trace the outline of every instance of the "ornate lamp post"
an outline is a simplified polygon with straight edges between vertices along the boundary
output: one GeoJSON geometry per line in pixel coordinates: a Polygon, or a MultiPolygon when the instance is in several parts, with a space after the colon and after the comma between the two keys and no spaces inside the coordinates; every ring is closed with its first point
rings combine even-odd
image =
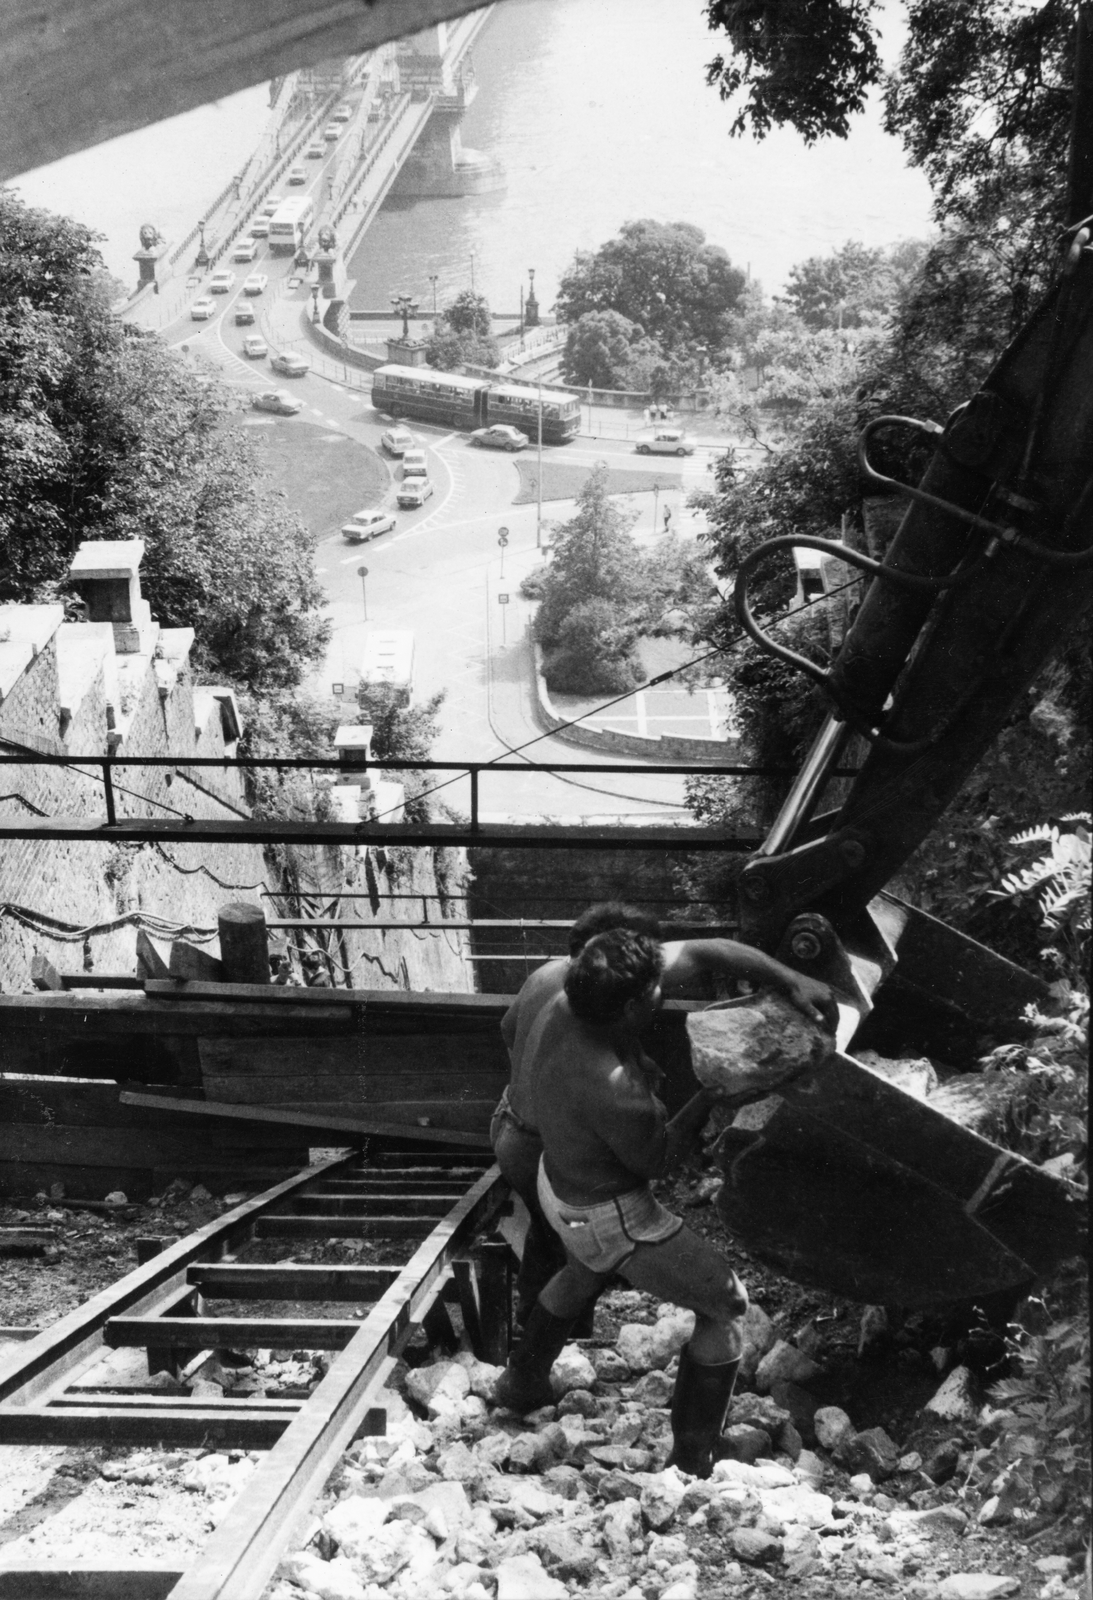
{"type": "Polygon", "coordinates": [[[198,222],[198,227],[200,238],[199,249],[196,258],[196,265],[203,268],[210,264],[210,259],[207,252],[205,242],[205,221],[203,219],[198,222]]]}
{"type": "Polygon", "coordinates": [[[418,303],[412,296],[404,294],[390,296],[391,303],[394,308],[396,315],[401,315],[403,319],[402,338],[407,341],[410,337],[409,330],[409,316],[416,313],[418,309],[418,303]]]}
{"type": "Polygon", "coordinates": [[[534,290],[535,268],[528,268],[529,288],[525,306],[525,325],[529,328],[537,326],[539,321],[539,315],[538,304],[534,290]]]}

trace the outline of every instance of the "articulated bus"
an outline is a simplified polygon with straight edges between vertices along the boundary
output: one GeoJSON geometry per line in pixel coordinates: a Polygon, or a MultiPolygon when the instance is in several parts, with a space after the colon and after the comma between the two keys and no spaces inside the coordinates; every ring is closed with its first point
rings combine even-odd
{"type": "Polygon", "coordinates": [[[271,254],[293,254],[304,238],[313,218],[314,202],[309,195],[287,197],[270,218],[268,243],[271,254]]]}
{"type": "MultiPolygon", "coordinates": [[[[376,409],[393,417],[408,417],[448,427],[471,429],[502,423],[513,425],[522,430],[533,444],[537,441],[540,396],[537,387],[502,381],[488,381],[425,368],[385,365],[373,372],[372,401],[376,409]]],[[[577,397],[561,390],[542,388],[542,442],[562,445],[574,437],[579,430],[580,404],[577,397]]]]}
{"type": "Polygon", "coordinates": [[[409,707],[413,700],[415,635],[411,630],[368,630],[361,667],[358,701],[362,711],[378,715],[390,704],[401,710],[409,707]]]}

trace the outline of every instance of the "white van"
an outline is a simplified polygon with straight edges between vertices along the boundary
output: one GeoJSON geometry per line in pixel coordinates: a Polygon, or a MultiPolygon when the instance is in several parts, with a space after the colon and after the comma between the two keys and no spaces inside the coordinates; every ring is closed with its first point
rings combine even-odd
{"type": "Polygon", "coordinates": [[[401,710],[412,704],[415,636],[411,630],[376,630],[368,632],[360,673],[358,698],[361,709],[367,712],[393,704],[401,710]]]}

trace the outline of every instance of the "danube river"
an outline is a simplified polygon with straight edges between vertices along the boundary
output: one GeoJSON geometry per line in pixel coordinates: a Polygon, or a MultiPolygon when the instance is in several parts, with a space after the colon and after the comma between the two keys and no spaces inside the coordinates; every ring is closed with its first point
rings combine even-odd
{"type": "MultiPolygon", "coordinates": [[[[531,267],[542,308],[550,309],[560,275],[576,249],[594,249],[630,218],[693,222],[774,293],[793,263],[854,238],[874,246],[924,234],[929,228],[926,180],[905,167],[900,144],[883,133],[875,105],[856,121],[850,138],[807,149],[795,134],[780,130],[761,142],[728,138],[730,113],[704,81],[704,65],[717,51],[699,0],[502,0],[473,49],[479,92],[462,123],[463,144],[500,160],[508,180],[502,191],[461,199],[387,202],[351,265],[356,307],[384,307],[395,290],[412,292],[429,308],[433,273],[441,303],[473,280],[498,311],[515,311],[531,267]]],[[[28,201],[76,216],[106,235],[107,265],[128,283],[140,223],[152,221],[171,239],[187,232],[204,207],[243,164],[265,127],[269,96],[259,88],[80,154],[14,182],[28,201]]]]}

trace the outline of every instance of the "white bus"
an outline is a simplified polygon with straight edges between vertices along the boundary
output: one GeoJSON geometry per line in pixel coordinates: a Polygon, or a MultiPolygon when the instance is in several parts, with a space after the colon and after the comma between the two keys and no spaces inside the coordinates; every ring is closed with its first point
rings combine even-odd
{"type": "Polygon", "coordinates": [[[358,698],[362,711],[380,710],[392,705],[403,710],[412,703],[415,634],[408,630],[374,630],[367,635],[361,668],[358,698]]]}
{"type": "Polygon", "coordinates": [[[303,240],[312,221],[314,212],[314,200],[306,194],[287,198],[283,200],[271,217],[269,225],[268,244],[272,254],[294,253],[303,240]]]}

